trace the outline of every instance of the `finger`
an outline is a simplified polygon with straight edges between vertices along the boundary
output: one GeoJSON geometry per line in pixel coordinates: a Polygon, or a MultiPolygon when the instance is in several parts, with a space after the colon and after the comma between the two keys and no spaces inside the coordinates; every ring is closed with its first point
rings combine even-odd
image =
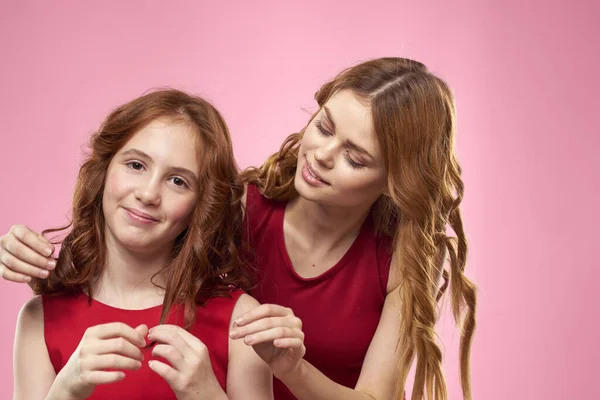
{"type": "Polygon", "coordinates": [[[146,342],[143,336],[133,328],[123,323],[116,322],[106,324],[98,325],[88,329],[85,333],[100,339],[107,339],[121,337],[127,340],[138,347],[146,347],[146,342]]]}
{"type": "Polygon", "coordinates": [[[35,248],[38,252],[45,255],[49,253],[48,257],[51,257],[54,252],[56,249],[54,244],[42,234],[32,230],[33,233],[40,239],[41,243],[43,243],[45,247],[42,249],[35,248]]]}
{"type": "Polygon", "coordinates": [[[131,358],[116,354],[101,354],[103,355],[92,356],[86,359],[82,367],[86,370],[94,371],[106,369],[117,369],[136,370],[141,367],[141,362],[131,358]]]}
{"type": "Polygon", "coordinates": [[[155,346],[152,350],[152,355],[161,357],[170,363],[173,367],[179,371],[183,371],[185,364],[183,355],[174,347],[170,345],[160,344],[155,346]]]}
{"type": "Polygon", "coordinates": [[[10,232],[14,237],[31,249],[37,253],[43,256],[49,257],[54,251],[54,246],[45,238],[40,234],[31,230],[31,229],[24,225],[15,225],[11,228],[10,232]]]}
{"type": "Polygon", "coordinates": [[[143,324],[142,324],[133,329],[137,332],[144,338],[146,337],[149,331],[147,325],[143,324]]]}
{"type": "Polygon", "coordinates": [[[284,338],[282,339],[276,339],[272,342],[275,347],[285,349],[302,350],[304,347],[304,341],[298,338],[284,338]]]}
{"type": "Polygon", "coordinates": [[[293,315],[293,311],[290,309],[282,306],[271,304],[262,304],[237,318],[234,323],[234,327],[244,325],[259,319],[269,317],[283,317],[289,315],[293,315]]]}
{"type": "Polygon", "coordinates": [[[134,345],[122,337],[96,341],[89,346],[89,351],[94,354],[100,355],[107,354],[119,354],[142,362],[144,358],[140,348],[134,345]]]}
{"type": "Polygon", "coordinates": [[[148,337],[151,341],[157,341],[161,343],[171,345],[185,357],[187,355],[196,354],[195,350],[180,336],[180,332],[175,330],[161,329],[156,329],[159,327],[155,327],[150,330],[148,337]]]}
{"type": "Polygon", "coordinates": [[[278,327],[247,336],[244,338],[244,342],[248,345],[254,345],[262,343],[271,342],[277,339],[290,338],[296,338],[304,340],[304,333],[300,330],[284,327],[278,327]]]}
{"type": "Polygon", "coordinates": [[[49,275],[49,271],[26,263],[20,260],[16,257],[7,251],[2,251],[4,252],[0,252],[0,261],[5,267],[5,268],[24,275],[46,279],[49,275]]]}
{"type": "Polygon", "coordinates": [[[125,373],[118,371],[89,371],[82,374],[82,377],[85,382],[95,385],[106,384],[112,383],[120,381],[125,378],[125,373]]]}
{"type": "Polygon", "coordinates": [[[151,329],[152,332],[164,332],[175,333],[179,335],[187,344],[190,347],[197,353],[203,351],[206,347],[202,341],[198,338],[192,334],[181,327],[176,325],[164,324],[163,325],[159,325],[151,329]]]}
{"type": "Polygon", "coordinates": [[[233,328],[230,333],[230,337],[233,339],[241,338],[248,335],[278,327],[287,327],[297,329],[302,329],[302,324],[300,319],[292,315],[289,315],[285,317],[277,317],[263,318],[250,323],[246,325],[233,328]]]}
{"type": "Polygon", "coordinates": [[[150,368],[163,378],[172,388],[177,386],[178,373],[175,369],[160,361],[155,360],[151,360],[148,364],[150,368]]]}
{"type": "Polygon", "coordinates": [[[0,238],[0,244],[3,250],[11,254],[20,260],[26,263],[40,268],[51,269],[55,267],[55,260],[49,257],[45,257],[42,253],[31,248],[25,243],[19,240],[19,238],[10,233],[0,238]]]}
{"type": "Polygon", "coordinates": [[[20,273],[15,272],[6,267],[4,264],[0,263],[0,277],[5,280],[14,282],[23,283],[27,283],[31,281],[31,277],[20,273]]]}

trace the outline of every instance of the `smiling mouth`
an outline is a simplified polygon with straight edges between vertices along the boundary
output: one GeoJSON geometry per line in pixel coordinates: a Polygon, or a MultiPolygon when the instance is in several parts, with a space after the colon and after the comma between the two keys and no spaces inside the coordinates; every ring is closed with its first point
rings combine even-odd
{"type": "Polygon", "coordinates": [[[124,208],[130,216],[132,218],[138,221],[147,223],[158,222],[158,219],[155,218],[150,215],[137,210],[128,208],[124,208]]]}
{"type": "Polygon", "coordinates": [[[329,184],[329,183],[320,177],[312,168],[310,164],[306,158],[305,160],[307,169],[306,167],[306,169],[309,175],[315,179],[325,184],[329,184]]]}

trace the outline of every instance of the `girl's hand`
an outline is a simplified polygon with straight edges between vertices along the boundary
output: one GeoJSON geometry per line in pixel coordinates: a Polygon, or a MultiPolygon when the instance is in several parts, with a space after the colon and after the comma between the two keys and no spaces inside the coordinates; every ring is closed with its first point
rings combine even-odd
{"type": "Polygon", "coordinates": [[[125,376],[124,372],[115,370],[136,370],[140,368],[143,357],[140,348],[146,345],[144,337],[148,329],[144,324],[134,328],[122,323],[110,323],[95,326],[87,329],[77,348],[71,356],[65,366],[56,377],[55,384],[59,386],[68,398],[84,399],[90,396],[97,385],[113,383],[122,380],[125,376]],[[114,371],[106,371],[107,368],[114,371]]]}
{"type": "Polygon", "coordinates": [[[179,326],[171,325],[158,325],[150,330],[148,336],[149,340],[159,342],[153,349],[152,354],[164,358],[170,365],[157,360],[149,361],[150,368],[165,379],[180,400],[195,399],[212,399],[220,395],[225,395],[214,374],[206,345],[199,339],[179,326]]]}

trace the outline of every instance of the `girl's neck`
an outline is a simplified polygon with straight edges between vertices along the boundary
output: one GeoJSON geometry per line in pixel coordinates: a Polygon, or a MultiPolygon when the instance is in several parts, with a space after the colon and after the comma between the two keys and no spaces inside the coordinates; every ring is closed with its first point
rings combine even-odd
{"type": "Polygon", "coordinates": [[[160,252],[133,252],[107,240],[107,248],[105,266],[101,275],[96,282],[92,285],[94,298],[113,307],[128,309],[142,309],[162,304],[164,296],[164,281],[162,273],[169,261],[170,249],[166,249],[160,252]]]}

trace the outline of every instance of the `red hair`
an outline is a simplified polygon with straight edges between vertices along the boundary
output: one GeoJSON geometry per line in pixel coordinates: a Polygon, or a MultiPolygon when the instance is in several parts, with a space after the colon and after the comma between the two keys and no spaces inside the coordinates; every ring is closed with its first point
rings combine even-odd
{"type": "Polygon", "coordinates": [[[170,262],[164,271],[165,292],[161,323],[175,304],[184,304],[186,326],[190,325],[195,316],[197,303],[209,297],[227,295],[230,284],[248,290],[251,282],[249,271],[243,267],[238,247],[242,244],[242,202],[243,188],[239,181],[238,168],[234,159],[230,135],[224,120],[216,108],[204,99],[176,90],[168,89],[151,92],[119,107],[109,114],[97,132],[92,135],[90,142],[91,152],[80,169],[73,198],[72,222],[66,227],[44,231],[44,234],[70,229],[63,240],[56,267],[47,280],[35,279],[32,285],[36,294],[57,294],[85,290],[92,297],[92,283],[101,276],[106,260],[105,221],[102,209],[102,197],[108,166],[115,155],[133,135],[153,120],[164,118],[189,124],[202,138],[202,161],[198,187],[198,198],[189,227],[177,237],[170,262]]]}

